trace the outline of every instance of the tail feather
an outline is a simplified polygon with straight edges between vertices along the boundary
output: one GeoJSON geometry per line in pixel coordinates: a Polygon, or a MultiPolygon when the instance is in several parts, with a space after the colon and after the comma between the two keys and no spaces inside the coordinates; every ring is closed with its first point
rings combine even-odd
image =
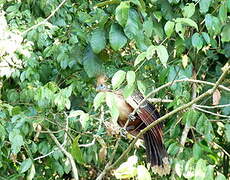
{"type": "Polygon", "coordinates": [[[146,152],[149,163],[150,162],[152,169],[154,172],[159,174],[160,175],[165,175],[170,173],[170,168],[167,153],[163,143],[160,143],[160,144],[156,141],[155,137],[152,133],[151,131],[147,131],[143,136],[144,136],[144,140],[146,148],[146,152]]]}

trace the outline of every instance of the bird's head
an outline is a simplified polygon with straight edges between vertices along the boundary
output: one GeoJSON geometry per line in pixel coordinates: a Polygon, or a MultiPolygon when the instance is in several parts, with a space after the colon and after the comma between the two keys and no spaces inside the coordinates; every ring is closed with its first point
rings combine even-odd
{"type": "Polygon", "coordinates": [[[108,78],[104,75],[101,75],[97,77],[97,80],[96,91],[101,92],[105,92],[109,91],[109,89],[106,83],[107,79],[108,78]]]}

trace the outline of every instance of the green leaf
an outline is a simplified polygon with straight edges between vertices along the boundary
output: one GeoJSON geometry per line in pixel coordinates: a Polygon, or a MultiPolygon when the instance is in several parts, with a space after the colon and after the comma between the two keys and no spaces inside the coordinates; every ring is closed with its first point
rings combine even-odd
{"type": "Polygon", "coordinates": [[[126,75],[126,79],[129,86],[133,85],[135,81],[136,75],[134,71],[128,71],[126,75]]]}
{"type": "Polygon", "coordinates": [[[148,60],[152,58],[153,55],[156,51],[156,47],[154,45],[150,45],[152,46],[149,46],[146,52],[146,57],[148,60]]]}
{"type": "Polygon", "coordinates": [[[205,179],[213,180],[214,179],[213,175],[214,171],[214,167],[212,165],[208,165],[206,171],[205,175],[205,179]]]}
{"type": "Polygon", "coordinates": [[[84,69],[89,77],[95,77],[100,74],[101,74],[102,68],[101,62],[99,58],[95,55],[91,49],[92,48],[86,48],[86,51],[83,59],[83,63],[84,69]]]}
{"type": "Polygon", "coordinates": [[[194,177],[195,173],[194,170],[195,172],[195,167],[196,163],[194,158],[192,158],[188,160],[185,166],[185,167],[183,175],[185,178],[189,179],[194,177]]]}
{"type": "Polygon", "coordinates": [[[132,83],[132,85],[128,85],[124,88],[123,93],[124,98],[127,98],[132,95],[135,87],[132,83]]]}
{"type": "Polygon", "coordinates": [[[35,168],[33,163],[30,169],[26,178],[26,180],[33,180],[34,177],[36,173],[35,168]]]}
{"type": "Polygon", "coordinates": [[[208,33],[204,32],[200,33],[202,34],[202,36],[208,45],[209,43],[210,45],[210,38],[208,33]]]}
{"type": "Polygon", "coordinates": [[[117,107],[117,103],[116,103],[114,98],[114,94],[113,94],[109,92],[107,92],[106,95],[106,104],[108,105],[112,119],[112,120],[116,125],[117,121],[117,120],[119,116],[119,111],[117,107]]]}
{"type": "Polygon", "coordinates": [[[83,164],[84,162],[84,161],[81,150],[80,149],[78,141],[79,141],[80,135],[78,136],[74,139],[72,144],[70,148],[70,152],[75,160],[80,164],[83,164]]]}
{"type": "Polygon", "coordinates": [[[146,168],[146,167],[142,165],[138,165],[137,168],[137,180],[151,180],[151,178],[150,174],[146,168]]]}
{"type": "Polygon", "coordinates": [[[180,23],[176,23],[175,28],[175,30],[182,39],[184,40],[184,36],[185,30],[184,26],[180,23]]]}
{"type": "Polygon", "coordinates": [[[199,143],[195,143],[193,146],[193,157],[197,160],[201,157],[202,153],[202,148],[197,144],[199,143]]]}
{"type": "Polygon", "coordinates": [[[175,22],[169,21],[167,21],[164,27],[164,29],[165,33],[168,38],[171,37],[171,33],[172,34],[174,30],[175,22]]]}
{"type": "MultiPolygon", "coordinates": [[[[3,142],[6,136],[6,132],[4,128],[5,127],[0,124],[0,138],[1,142],[3,142]]],[[[8,136],[8,135],[7,134],[7,136],[8,136]]]]}
{"type": "Polygon", "coordinates": [[[194,14],[195,10],[195,4],[194,3],[190,3],[188,4],[183,8],[183,12],[182,13],[185,18],[189,18],[194,14]]]}
{"type": "Polygon", "coordinates": [[[94,100],[94,104],[93,104],[95,111],[96,111],[101,104],[105,99],[105,93],[104,92],[100,92],[95,96],[94,100]]]}
{"type": "Polygon", "coordinates": [[[146,36],[150,38],[152,36],[153,30],[153,22],[150,17],[149,19],[148,17],[148,20],[144,21],[143,25],[143,29],[146,36]]]}
{"type": "Polygon", "coordinates": [[[123,1],[125,2],[121,2],[119,6],[118,5],[115,11],[115,18],[120,25],[124,27],[126,24],[128,18],[129,10],[130,6],[128,1],[123,1]]]}
{"type": "Polygon", "coordinates": [[[17,154],[21,149],[21,146],[24,145],[23,137],[21,135],[19,130],[17,129],[15,129],[9,133],[9,139],[11,143],[11,149],[13,154],[17,154]]]}
{"type": "Polygon", "coordinates": [[[213,16],[209,14],[208,13],[205,17],[205,24],[208,31],[212,36],[214,35],[218,35],[221,31],[221,24],[218,18],[213,16]]]}
{"type": "Polygon", "coordinates": [[[215,179],[216,180],[227,180],[223,174],[218,172],[218,174],[215,179]]]}
{"type": "Polygon", "coordinates": [[[195,176],[194,180],[204,180],[205,178],[206,169],[207,169],[205,160],[201,159],[199,159],[196,165],[195,172],[195,176]]]}
{"type": "Polygon", "coordinates": [[[142,81],[140,80],[138,80],[137,83],[138,90],[143,94],[145,94],[146,90],[146,88],[142,81]]]}
{"type": "Polygon", "coordinates": [[[185,163],[184,160],[176,160],[175,165],[175,171],[177,175],[181,178],[181,176],[182,176],[185,163]]]}
{"type": "Polygon", "coordinates": [[[194,46],[197,50],[197,53],[203,46],[203,41],[202,37],[199,33],[194,33],[196,34],[193,34],[192,38],[192,42],[193,48],[194,46]]]}
{"type": "Polygon", "coordinates": [[[101,29],[97,29],[93,31],[91,37],[90,42],[93,52],[97,54],[102,51],[105,47],[106,43],[105,38],[105,34],[103,30],[101,29]]]}
{"type": "Polygon", "coordinates": [[[213,0],[200,0],[199,4],[200,10],[201,13],[204,14],[208,12],[210,5],[212,1],[213,0]]]}
{"type": "Polygon", "coordinates": [[[134,62],[134,66],[136,66],[146,58],[146,52],[142,52],[142,53],[138,55],[134,62]]]}
{"type": "Polygon", "coordinates": [[[127,38],[126,37],[122,31],[122,30],[118,24],[112,24],[111,28],[110,29],[109,35],[109,39],[112,49],[116,50],[115,51],[119,50],[123,47],[124,47],[127,42],[127,38]]]}
{"type": "Polygon", "coordinates": [[[125,71],[121,70],[120,70],[116,72],[113,76],[111,81],[113,89],[114,89],[118,88],[125,79],[126,73],[125,71]]]}
{"type": "Polygon", "coordinates": [[[132,8],[129,12],[129,14],[127,22],[124,29],[125,34],[129,39],[133,39],[138,38],[139,34],[140,36],[141,31],[140,27],[141,25],[140,18],[137,12],[133,9],[132,8]]]}
{"type": "Polygon", "coordinates": [[[229,23],[225,25],[221,33],[221,41],[224,42],[229,42],[230,40],[230,23],[229,23]]]}
{"type": "Polygon", "coordinates": [[[225,124],[225,135],[228,142],[230,142],[230,124],[225,124]]]}
{"type": "Polygon", "coordinates": [[[165,46],[161,45],[157,46],[156,45],[157,54],[161,62],[164,66],[165,68],[167,66],[167,62],[169,57],[167,49],[166,50],[165,46]]]}
{"type": "Polygon", "coordinates": [[[198,27],[196,22],[191,19],[187,18],[176,18],[175,22],[178,23],[180,23],[184,25],[190,26],[196,28],[197,32],[198,31],[198,27]]]}
{"type": "Polygon", "coordinates": [[[228,17],[227,16],[227,4],[224,2],[223,2],[219,9],[219,18],[222,24],[223,22],[223,24],[226,23],[228,17]]]}
{"type": "Polygon", "coordinates": [[[23,173],[27,171],[32,165],[32,160],[31,159],[27,159],[23,161],[20,166],[20,172],[23,173]]]}

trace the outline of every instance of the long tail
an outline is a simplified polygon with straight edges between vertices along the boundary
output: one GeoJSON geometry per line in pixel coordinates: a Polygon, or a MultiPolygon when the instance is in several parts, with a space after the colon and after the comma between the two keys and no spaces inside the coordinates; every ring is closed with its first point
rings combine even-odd
{"type": "Polygon", "coordinates": [[[161,140],[160,143],[158,138],[151,132],[153,131],[148,131],[142,136],[144,136],[144,140],[146,148],[146,152],[149,163],[150,162],[152,169],[155,173],[157,173],[162,176],[170,173],[170,167],[168,158],[166,150],[161,140]]]}

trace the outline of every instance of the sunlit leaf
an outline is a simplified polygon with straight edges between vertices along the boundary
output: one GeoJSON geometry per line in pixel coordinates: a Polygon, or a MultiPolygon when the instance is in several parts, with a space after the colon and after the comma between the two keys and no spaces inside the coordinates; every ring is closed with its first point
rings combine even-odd
{"type": "Polygon", "coordinates": [[[194,3],[190,3],[186,5],[183,9],[183,13],[182,13],[185,18],[189,18],[190,17],[194,14],[195,10],[195,4],[194,3]]]}
{"type": "Polygon", "coordinates": [[[146,167],[142,165],[138,165],[140,166],[137,166],[137,180],[151,180],[151,178],[150,174],[146,168],[146,167]]]}
{"type": "Polygon", "coordinates": [[[161,62],[164,66],[165,68],[167,66],[167,62],[169,57],[167,49],[166,50],[165,46],[161,45],[157,46],[156,45],[157,54],[161,62]]]}
{"type": "Polygon", "coordinates": [[[73,157],[79,164],[83,164],[84,162],[83,156],[78,143],[80,136],[77,136],[73,141],[73,142],[70,148],[70,151],[73,157]]]}
{"type": "Polygon", "coordinates": [[[24,160],[21,164],[20,168],[20,172],[23,173],[27,171],[32,165],[32,160],[31,159],[28,159],[24,160]]]}
{"type": "Polygon", "coordinates": [[[94,109],[97,110],[98,108],[105,99],[105,93],[104,92],[100,92],[95,96],[94,101],[94,109]]]}
{"type": "Polygon", "coordinates": [[[128,1],[123,1],[125,2],[121,2],[119,6],[118,5],[115,11],[115,17],[117,21],[120,25],[124,27],[126,24],[128,18],[129,10],[130,6],[128,1]]]}
{"type": "Polygon", "coordinates": [[[116,72],[113,76],[111,81],[113,88],[114,89],[118,88],[125,79],[126,73],[126,72],[122,70],[120,70],[116,72]]]}
{"type": "Polygon", "coordinates": [[[171,33],[172,34],[174,30],[175,22],[169,21],[167,21],[164,27],[165,34],[166,34],[168,38],[171,37],[171,33]]]}
{"type": "Polygon", "coordinates": [[[136,66],[145,59],[146,55],[146,52],[142,52],[142,53],[138,55],[136,59],[135,58],[134,66],[136,66]]]}
{"type": "Polygon", "coordinates": [[[210,5],[212,1],[213,0],[200,0],[199,3],[200,11],[203,15],[204,14],[207,12],[208,12],[210,5]]]}
{"type": "Polygon", "coordinates": [[[175,22],[178,23],[179,23],[189,26],[196,28],[197,32],[198,31],[198,27],[196,22],[189,18],[176,18],[175,22]]]}
{"type": "Polygon", "coordinates": [[[196,165],[195,172],[195,176],[194,180],[204,180],[205,178],[206,169],[207,169],[205,160],[201,159],[199,159],[196,165]]]}
{"type": "Polygon", "coordinates": [[[126,79],[129,86],[134,84],[136,77],[136,75],[134,71],[128,71],[126,75],[126,79]]]}

